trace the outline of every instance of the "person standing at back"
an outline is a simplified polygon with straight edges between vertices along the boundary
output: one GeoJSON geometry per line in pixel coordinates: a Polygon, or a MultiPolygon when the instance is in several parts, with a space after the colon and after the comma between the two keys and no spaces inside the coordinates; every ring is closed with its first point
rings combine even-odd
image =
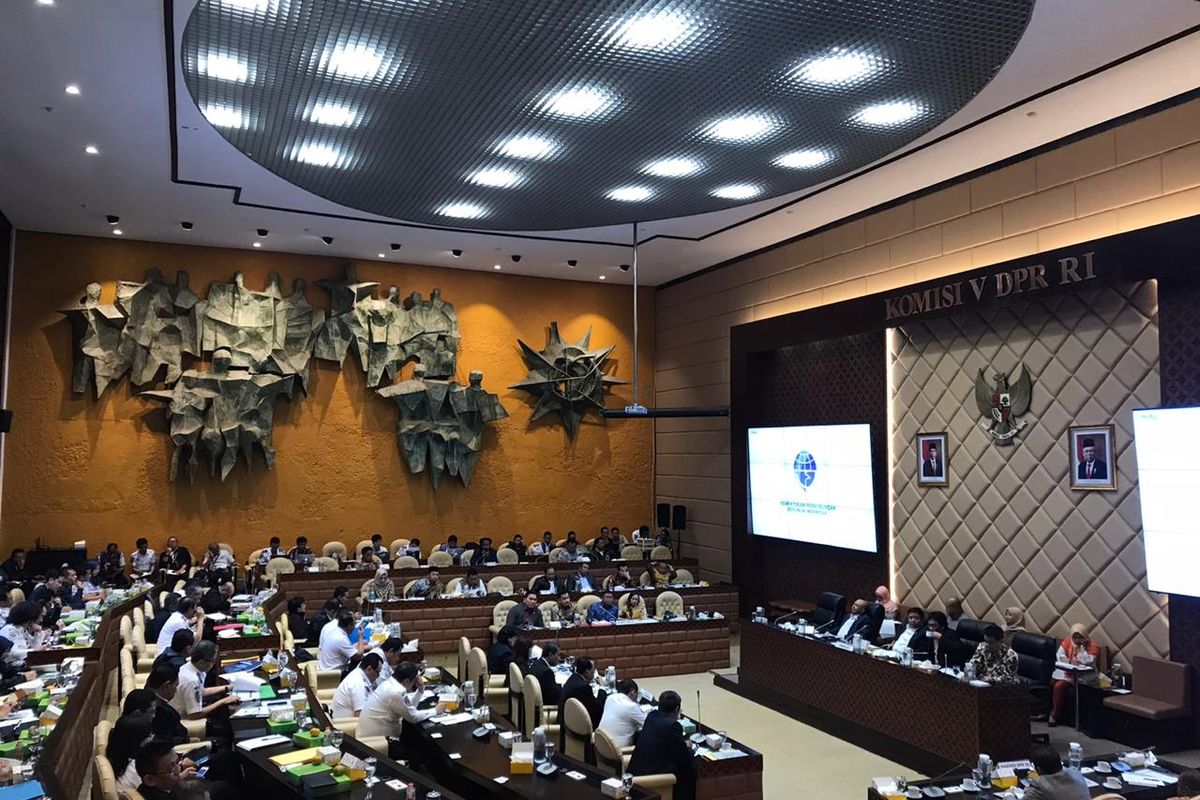
{"type": "Polygon", "coordinates": [[[1072,768],[1064,769],[1062,761],[1058,753],[1052,746],[1043,744],[1034,746],[1030,757],[1039,778],[1025,790],[1024,800],[1090,800],[1091,796],[1086,780],[1079,770],[1072,768]]]}

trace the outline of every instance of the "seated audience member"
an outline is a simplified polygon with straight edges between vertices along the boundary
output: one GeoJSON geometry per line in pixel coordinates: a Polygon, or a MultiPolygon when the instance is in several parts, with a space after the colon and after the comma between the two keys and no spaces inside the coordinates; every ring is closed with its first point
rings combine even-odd
{"type": "Polygon", "coordinates": [[[175,632],[182,628],[191,628],[197,641],[203,638],[204,613],[198,606],[194,599],[187,597],[180,600],[176,611],[169,616],[160,629],[156,642],[156,648],[159,652],[168,648],[175,632]]]}
{"type": "Polygon", "coordinates": [[[319,642],[318,659],[319,670],[345,669],[351,660],[361,655],[366,648],[367,641],[360,637],[356,643],[351,644],[349,635],[355,624],[354,615],[346,609],[338,612],[337,618],[323,629],[319,642]]]}
{"type": "Polygon", "coordinates": [[[565,718],[565,707],[567,700],[573,698],[579,700],[587,710],[594,728],[598,727],[604,712],[607,694],[603,688],[594,693],[592,687],[596,680],[596,669],[591,659],[583,655],[575,659],[573,672],[562,686],[558,715],[562,731],[565,738],[565,726],[562,722],[565,718]]]}
{"type": "Polygon", "coordinates": [[[534,591],[540,594],[552,594],[557,595],[560,590],[560,582],[556,574],[555,568],[548,564],[544,569],[543,574],[535,580],[530,588],[534,591]]]}
{"type": "Polygon", "coordinates": [[[211,787],[206,780],[198,778],[189,778],[181,780],[174,790],[173,800],[211,800],[212,796],[211,787]]]}
{"type": "Polygon", "coordinates": [[[430,567],[426,576],[417,580],[408,590],[407,597],[414,598],[436,599],[442,596],[446,590],[440,578],[440,570],[436,567],[430,567]]]}
{"type": "Polygon", "coordinates": [[[510,608],[506,618],[506,625],[519,629],[538,628],[544,628],[544,621],[539,606],[539,597],[536,591],[531,589],[524,594],[522,602],[510,608]]]}
{"type": "Polygon", "coordinates": [[[22,548],[13,548],[10,553],[10,557],[0,564],[0,570],[3,574],[4,581],[10,584],[20,585],[28,581],[30,577],[25,565],[26,551],[22,548]]]}
{"type": "Polygon", "coordinates": [[[891,620],[895,620],[899,619],[899,606],[891,598],[890,590],[885,586],[880,585],[876,589],[874,595],[875,602],[882,606],[884,610],[884,619],[891,620]]]}
{"type": "Polygon", "coordinates": [[[387,547],[383,542],[383,536],[378,533],[372,535],[371,540],[371,545],[372,553],[380,564],[387,564],[390,560],[390,553],[387,547]]]}
{"type": "Polygon", "coordinates": [[[857,634],[865,637],[869,632],[872,623],[870,618],[867,614],[867,602],[860,598],[854,601],[851,607],[851,611],[836,632],[837,639],[848,640],[857,634]]]}
{"type": "Polygon", "coordinates": [[[444,543],[435,547],[433,551],[444,552],[456,557],[462,552],[457,535],[451,533],[444,543]]]}
{"type": "Polygon", "coordinates": [[[558,596],[556,604],[551,613],[551,620],[560,623],[564,626],[572,626],[578,624],[580,617],[575,604],[572,600],[569,592],[563,591],[558,596]]]}
{"type": "MultiPolygon", "coordinates": [[[[955,631],[947,627],[947,618],[943,612],[935,611],[928,614],[926,620],[926,630],[922,642],[926,649],[922,651],[933,664],[945,667],[959,667],[963,665],[966,657],[960,639],[955,631]]],[[[914,646],[914,652],[918,647],[914,646]]]]}
{"type": "Polygon", "coordinates": [[[381,566],[375,571],[375,576],[370,585],[369,590],[374,599],[379,602],[388,602],[396,599],[395,586],[388,574],[388,568],[385,566],[381,566]]]}
{"type": "Polygon", "coordinates": [[[61,574],[56,570],[52,568],[46,571],[44,581],[38,584],[29,596],[30,600],[41,605],[46,611],[43,621],[46,627],[52,627],[60,618],[63,601],[59,594],[62,584],[61,574]]]}
{"type": "Polygon", "coordinates": [[[360,662],[357,668],[350,671],[338,686],[332,699],[330,714],[332,719],[340,719],[357,718],[370,694],[376,687],[383,661],[381,657],[373,653],[367,653],[360,662]]]}
{"type": "Polygon", "coordinates": [[[575,533],[572,531],[568,533],[568,539],[559,550],[554,560],[563,563],[580,561],[587,557],[577,541],[575,537],[575,533]]]}
{"type": "Polygon", "coordinates": [[[473,566],[490,564],[494,564],[498,562],[498,555],[496,550],[492,546],[493,542],[490,537],[484,537],[480,539],[479,546],[475,549],[470,562],[473,566]]]}
{"type": "Polygon", "coordinates": [[[529,556],[534,558],[548,556],[554,548],[553,535],[550,531],[544,531],[541,541],[536,542],[529,547],[527,553],[529,556]]]}
{"type": "Polygon", "coordinates": [[[1200,795],[1200,771],[1193,769],[1189,769],[1180,774],[1175,790],[1176,794],[1171,800],[1190,800],[1195,797],[1200,795]]]}
{"type": "Polygon", "coordinates": [[[598,561],[605,561],[612,560],[613,557],[607,536],[606,529],[602,529],[601,533],[593,542],[591,549],[591,555],[593,560],[598,561]]]}
{"type": "Polygon", "coordinates": [[[331,598],[316,612],[308,624],[308,641],[310,646],[318,644],[321,637],[321,632],[330,621],[336,618],[337,614],[342,610],[336,601],[331,598]]]}
{"type": "Polygon", "coordinates": [[[671,547],[672,536],[670,529],[664,527],[659,529],[659,530],[654,543],[657,546],[671,547]]]}
{"type": "Polygon", "coordinates": [[[667,587],[675,581],[676,577],[676,572],[667,562],[661,560],[654,562],[650,571],[651,584],[656,588],[662,589],[667,587]]]}
{"type": "Polygon", "coordinates": [[[305,618],[306,610],[306,603],[304,597],[297,596],[288,599],[287,624],[288,630],[299,646],[307,643],[310,633],[309,625],[305,618]]]}
{"type": "Polygon", "coordinates": [[[240,703],[240,699],[232,693],[228,684],[206,687],[207,674],[218,665],[219,649],[213,641],[201,640],[194,645],[189,661],[178,669],[178,685],[174,698],[169,702],[184,718],[195,719],[209,718],[224,708],[240,703]]]}
{"type": "Polygon", "coordinates": [[[128,588],[130,584],[129,578],[125,574],[126,559],[116,543],[109,543],[104,551],[98,557],[98,564],[97,579],[100,583],[113,585],[122,588],[128,588]]]}
{"type": "Polygon", "coordinates": [[[1003,640],[1003,631],[998,625],[990,624],[984,628],[984,641],[979,644],[970,661],[974,668],[976,678],[992,684],[1013,683],[1017,680],[1018,655],[1003,640]]]}
{"type": "Polygon", "coordinates": [[[584,560],[566,581],[566,588],[570,591],[578,593],[589,593],[594,591],[597,585],[590,571],[590,563],[584,560]]]}
{"type": "Polygon", "coordinates": [[[1011,646],[1013,636],[1017,633],[1025,632],[1024,619],[1024,613],[1022,609],[1016,606],[1012,606],[1004,609],[1002,613],[1004,623],[1003,627],[1005,643],[1011,646]]]}
{"type": "Polygon", "coordinates": [[[518,561],[524,561],[526,558],[526,547],[521,534],[515,534],[509,542],[508,541],[507,547],[517,553],[518,561]]]}
{"type": "Polygon", "coordinates": [[[80,566],[78,577],[79,582],[85,603],[95,599],[100,599],[102,592],[101,588],[95,579],[94,573],[94,569],[89,561],[80,566]]]}
{"type": "Polygon", "coordinates": [[[44,607],[36,601],[28,600],[19,603],[10,610],[7,622],[0,630],[0,636],[12,642],[13,646],[4,657],[5,661],[13,666],[23,665],[29,652],[45,649],[45,633],[40,622],[44,613],[44,607]]]}
{"type": "Polygon", "coordinates": [[[618,548],[624,547],[627,543],[621,533],[620,528],[616,526],[612,526],[610,529],[610,534],[609,536],[610,542],[615,542],[618,548]]]}
{"type": "Polygon", "coordinates": [[[377,647],[370,651],[368,655],[373,654],[379,657],[381,661],[378,678],[376,684],[391,677],[394,670],[403,661],[402,656],[404,645],[403,639],[397,636],[389,636],[377,647]]]}
{"type": "Polygon", "coordinates": [[[311,564],[314,557],[313,551],[309,548],[307,538],[303,536],[298,536],[295,541],[295,546],[288,551],[287,557],[298,564],[305,565],[311,564]]]}
{"type": "MultiPolygon", "coordinates": [[[[1090,667],[1094,665],[1099,654],[1099,646],[1089,638],[1086,627],[1081,624],[1073,624],[1070,630],[1070,635],[1060,641],[1055,662],[1090,667]]],[[[1052,709],[1047,721],[1050,726],[1057,726],[1057,719],[1061,716],[1067,697],[1073,690],[1070,676],[1064,670],[1056,668],[1052,676],[1052,709]]]]}
{"type": "Polygon", "coordinates": [[[186,627],[175,631],[172,637],[170,646],[165,650],[157,653],[154,662],[155,667],[161,662],[169,663],[180,669],[186,664],[191,655],[192,650],[196,640],[193,632],[186,627]]]}
{"type": "Polygon", "coordinates": [[[681,715],[681,698],[676,692],[666,691],[660,695],[658,708],[647,714],[627,770],[634,776],[671,773],[677,777],[672,796],[678,800],[695,800],[695,772],[693,752],[688,745],[679,722],[681,715]]]}
{"type": "MultiPolygon", "coordinates": [[[[146,800],[180,800],[182,794],[179,789],[181,783],[200,783],[211,797],[221,800],[235,796],[229,786],[219,782],[213,782],[198,778],[198,766],[189,759],[178,756],[169,742],[153,740],[140,747],[135,760],[137,772],[142,781],[137,791],[146,800]]],[[[196,795],[196,789],[186,789],[192,796],[196,795]]]]}
{"type": "Polygon", "coordinates": [[[153,549],[148,548],[148,541],[145,537],[136,539],[135,549],[130,556],[130,562],[133,575],[139,577],[151,575],[157,568],[158,559],[153,549]]]}
{"type": "Polygon", "coordinates": [[[235,593],[234,583],[227,581],[209,589],[201,599],[200,604],[206,614],[229,614],[231,609],[231,599],[235,593]]]}
{"type": "Polygon", "coordinates": [[[135,759],[138,750],[153,737],[152,725],[156,708],[156,695],[151,691],[144,689],[134,689],[125,698],[121,714],[111,729],[105,754],[111,765],[119,790],[136,790],[142,781],[136,770],[135,759]]]}
{"type": "Polygon", "coordinates": [[[335,605],[337,610],[340,611],[344,609],[349,610],[353,610],[350,606],[349,587],[342,585],[338,585],[333,592],[331,598],[335,605]]]}
{"type": "Polygon", "coordinates": [[[487,657],[488,671],[490,675],[503,676],[507,682],[509,664],[514,660],[514,651],[512,647],[512,639],[517,633],[517,629],[505,624],[496,635],[496,640],[488,650],[487,657]]]}
{"type": "Polygon", "coordinates": [[[155,694],[157,701],[152,727],[155,738],[174,744],[182,744],[189,741],[189,735],[181,720],[180,714],[171,703],[178,691],[179,671],[173,664],[163,662],[155,665],[146,680],[145,688],[155,694]]]}
{"type": "Polygon", "coordinates": [[[360,569],[380,567],[382,563],[380,559],[376,556],[373,548],[369,545],[364,545],[358,554],[357,561],[360,569]]]}
{"type": "Polygon", "coordinates": [[[1090,800],[1091,796],[1086,780],[1079,770],[1072,768],[1064,768],[1059,754],[1050,744],[1037,744],[1032,747],[1031,760],[1039,778],[1027,788],[1024,795],[1025,800],[1090,800]]]}
{"type": "Polygon", "coordinates": [[[541,656],[530,661],[527,674],[533,676],[539,683],[542,693],[544,706],[551,707],[559,705],[561,698],[561,689],[555,677],[554,669],[559,663],[561,659],[560,650],[558,644],[552,641],[547,643],[543,646],[541,656]]]}
{"type": "Polygon", "coordinates": [[[434,708],[418,710],[423,682],[416,664],[407,661],[402,663],[394,670],[391,678],[380,683],[364,702],[355,736],[359,739],[375,736],[400,737],[404,722],[416,725],[445,711],[445,705],[439,702],[434,708]]]}
{"type": "Polygon", "coordinates": [[[917,607],[908,609],[906,627],[899,633],[891,644],[890,649],[897,651],[907,648],[916,649],[914,643],[923,637],[925,619],[923,610],[917,607]]]}
{"type": "Polygon", "coordinates": [[[606,576],[601,583],[601,589],[606,590],[623,589],[628,587],[632,587],[637,585],[630,572],[628,564],[621,564],[616,573],[606,576]]]}
{"type": "Polygon", "coordinates": [[[620,617],[624,619],[637,620],[647,619],[647,611],[645,603],[643,599],[639,593],[635,592],[630,594],[626,602],[626,607],[620,612],[620,617]]]}
{"type": "MultiPolygon", "coordinates": [[[[37,673],[32,670],[24,670],[24,664],[10,663],[4,658],[13,647],[13,642],[6,638],[0,636],[0,693],[8,693],[14,691],[17,685],[37,678],[37,673]]],[[[0,708],[10,708],[10,704],[1,704],[0,708]]],[[[5,712],[2,716],[8,716],[5,712]]]]}
{"type": "Polygon", "coordinates": [[[517,664],[522,676],[526,675],[532,658],[534,644],[532,638],[526,635],[521,634],[514,637],[513,642],[513,663],[517,664]]]}
{"type": "Polygon", "coordinates": [[[158,566],[167,578],[184,578],[190,570],[192,565],[192,557],[189,550],[185,547],[181,547],[177,538],[173,536],[168,538],[166,547],[159,557],[158,566]]]}
{"type": "Polygon", "coordinates": [[[593,603],[588,610],[587,618],[589,623],[615,623],[622,614],[611,590],[605,590],[601,597],[601,601],[593,603]]]}
{"type": "Polygon", "coordinates": [[[464,578],[459,582],[454,591],[453,595],[457,597],[482,597],[486,595],[488,590],[475,567],[469,567],[464,578]]]}
{"type": "Polygon", "coordinates": [[[420,559],[422,555],[422,548],[420,539],[414,537],[405,545],[401,546],[397,555],[405,555],[420,559]]]}
{"type": "Polygon", "coordinates": [[[231,580],[235,562],[233,555],[229,552],[221,549],[217,542],[209,542],[202,564],[202,568],[207,575],[207,580],[210,585],[214,585],[231,580]]]}
{"type": "Polygon", "coordinates": [[[272,536],[269,541],[269,545],[260,552],[257,562],[261,566],[265,566],[272,558],[287,558],[287,551],[282,547],[280,537],[276,536],[272,536]]]}
{"type": "Polygon", "coordinates": [[[945,614],[947,619],[947,623],[946,627],[950,630],[956,630],[959,622],[964,616],[964,610],[960,598],[953,597],[946,601],[945,606],[946,610],[945,614]]]}
{"type": "Polygon", "coordinates": [[[74,568],[64,567],[57,594],[61,602],[61,605],[75,610],[83,610],[86,604],[86,600],[83,581],[79,578],[74,568]]]}
{"type": "Polygon", "coordinates": [[[600,722],[596,727],[604,731],[611,737],[618,748],[632,747],[636,737],[643,727],[647,712],[639,703],[639,687],[634,681],[625,679],[618,682],[614,693],[607,697],[600,722]]]}
{"type": "Polygon", "coordinates": [[[146,620],[144,635],[146,641],[157,640],[162,627],[166,620],[177,610],[181,597],[178,593],[170,592],[165,597],[161,605],[152,618],[146,620]]]}

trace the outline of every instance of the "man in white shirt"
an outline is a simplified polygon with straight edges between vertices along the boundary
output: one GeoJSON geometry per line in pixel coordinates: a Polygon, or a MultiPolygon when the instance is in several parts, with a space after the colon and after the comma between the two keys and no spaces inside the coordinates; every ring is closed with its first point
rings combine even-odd
{"type": "Polygon", "coordinates": [[[381,683],[367,699],[360,714],[355,736],[359,739],[375,736],[399,737],[403,722],[418,724],[445,711],[445,705],[439,702],[434,708],[419,711],[417,707],[421,698],[421,680],[418,666],[411,662],[403,662],[394,671],[391,679],[381,683]]]}
{"type": "Polygon", "coordinates": [[[264,566],[273,558],[287,558],[287,551],[281,545],[281,540],[279,536],[275,536],[270,538],[268,547],[262,549],[259,555],[258,562],[259,566],[264,566]]]}
{"type": "Polygon", "coordinates": [[[369,653],[379,656],[382,662],[379,671],[377,685],[390,678],[394,669],[401,663],[404,644],[402,638],[391,636],[369,653]]]}
{"type": "Polygon", "coordinates": [[[347,674],[337,688],[331,702],[331,718],[335,720],[356,718],[370,695],[376,687],[383,661],[381,657],[373,653],[368,653],[363,658],[358,667],[347,674]]]}
{"type": "Polygon", "coordinates": [[[544,531],[542,540],[531,545],[527,551],[528,555],[536,557],[548,555],[554,549],[553,534],[549,531],[544,531]]]}
{"type": "Polygon", "coordinates": [[[163,652],[169,648],[175,631],[185,628],[192,628],[197,642],[203,638],[204,613],[198,607],[195,600],[189,597],[180,601],[177,610],[169,616],[162,626],[156,641],[157,652],[163,652]]]}
{"type": "Polygon", "coordinates": [[[924,624],[924,613],[921,608],[914,607],[909,609],[907,616],[907,627],[896,637],[891,646],[892,651],[899,651],[905,648],[909,648],[913,639],[920,634],[924,624]]]}
{"type": "Polygon", "coordinates": [[[194,645],[190,660],[179,668],[178,688],[170,703],[184,718],[196,719],[208,717],[221,708],[239,703],[239,698],[235,695],[228,694],[229,685],[205,688],[207,673],[217,665],[218,649],[214,642],[203,640],[194,645]],[[210,698],[216,698],[213,702],[208,702],[210,698]]]}
{"type": "Polygon", "coordinates": [[[589,562],[585,561],[580,563],[575,573],[568,578],[567,585],[570,591],[578,593],[588,593],[593,592],[596,585],[590,573],[589,562]]]}
{"type": "Polygon", "coordinates": [[[456,597],[484,597],[487,593],[487,588],[481,579],[476,569],[472,567],[468,569],[464,579],[458,583],[452,595],[456,597]]]}
{"type": "Polygon", "coordinates": [[[838,639],[847,640],[856,634],[865,634],[870,625],[870,618],[866,615],[867,603],[862,599],[856,599],[852,605],[851,612],[843,622],[836,635],[838,639]]]}
{"type": "Polygon", "coordinates": [[[157,568],[157,557],[153,549],[148,548],[148,540],[145,538],[140,538],[136,540],[136,549],[131,555],[130,559],[132,566],[133,572],[135,576],[151,573],[157,568]]]}
{"type": "Polygon", "coordinates": [[[362,636],[356,644],[351,644],[348,636],[354,625],[354,618],[351,612],[343,610],[338,614],[337,618],[322,629],[320,637],[318,663],[321,670],[344,669],[353,657],[363,654],[366,644],[362,636]]]}
{"type": "Polygon", "coordinates": [[[624,679],[618,682],[615,693],[608,696],[598,728],[605,731],[613,740],[617,747],[626,747],[633,746],[636,733],[642,729],[647,712],[638,702],[639,688],[633,680],[624,679]]]}

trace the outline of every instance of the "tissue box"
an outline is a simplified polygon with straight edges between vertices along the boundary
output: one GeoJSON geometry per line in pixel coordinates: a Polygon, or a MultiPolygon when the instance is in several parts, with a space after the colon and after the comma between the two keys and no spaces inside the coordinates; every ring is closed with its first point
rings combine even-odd
{"type": "Polygon", "coordinates": [[[607,797],[620,798],[625,796],[621,780],[614,778],[608,778],[601,782],[600,786],[602,794],[607,797]]]}
{"type": "Polygon", "coordinates": [[[325,764],[330,765],[337,764],[341,759],[341,752],[338,747],[330,746],[323,746],[318,748],[317,753],[325,764]]]}
{"type": "Polygon", "coordinates": [[[678,720],[685,736],[689,736],[697,731],[697,727],[695,722],[685,717],[678,720]]]}
{"type": "Polygon", "coordinates": [[[498,738],[500,746],[504,749],[511,749],[514,742],[520,734],[506,731],[500,733],[498,738]]]}
{"type": "Polygon", "coordinates": [[[322,746],[324,742],[324,732],[320,731],[315,735],[311,735],[311,729],[305,729],[307,730],[295,732],[292,738],[293,743],[302,748],[316,748],[322,746]]]}
{"type": "Polygon", "coordinates": [[[267,726],[269,733],[283,735],[298,732],[298,723],[293,719],[291,720],[268,720],[267,726]]]}
{"type": "Polygon", "coordinates": [[[510,759],[510,774],[532,774],[534,769],[533,758],[533,744],[529,742],[514,743],[511,748],[512,752],[510,759]]]}

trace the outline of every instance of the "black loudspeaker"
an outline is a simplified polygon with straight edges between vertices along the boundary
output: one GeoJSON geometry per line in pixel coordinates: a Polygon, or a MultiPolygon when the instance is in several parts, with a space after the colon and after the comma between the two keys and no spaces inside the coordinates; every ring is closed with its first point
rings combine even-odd
{"type": "Polygon", "coordinates": [[[675,530],[686,530],[686,507],[682,505],[675,505],[672,509],[672,528],[675,530]]]}
{"type": "Polygon", "coordinates": [[[12,423],[13,411],[6,409],[0,410],[0,433],[6,433],[10,432],[12,423]]]}
{"type": "Polygon", "coordinates": [[[670,515],[671,511],[669,503],[658,503],[656,506],[656,517],[657,527],[662,528],[666,528],[670,526],[670,515]]]}

